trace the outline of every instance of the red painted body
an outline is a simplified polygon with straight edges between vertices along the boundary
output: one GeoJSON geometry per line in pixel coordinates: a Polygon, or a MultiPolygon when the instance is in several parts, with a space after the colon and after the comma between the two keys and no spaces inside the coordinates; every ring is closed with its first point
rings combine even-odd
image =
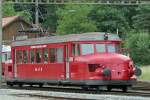
{"type": "MultiPolygon", "coordinates": [[[[41,44],[37,45],[17,46],[13,46],[12,49],[12,63],[11,65],[9,64],[4,67],[8,70],[7,66],[12,67],[12,72],[8,71],[5,72],[7,81],[12,80],[21,80],[48,80],[46,81],[55,80],[64,80],[62,81],[71,80],[75,81],[86,80],[94,80],[92,81],[99,80],[104,80],[102,81],[109,80],[126,80],[124,81],[132,80],[136,80],[136,76],[134,74],[134,66],[132,60],[128,57],[117,52],[112,53],[108,52],[108,50],[107,46],[105,46],[106,51],[102,53],[100,53],[96,52],[96,49],[95,44],[99,43],[101,44],[102,43],[106,45],[109,44],[114,44],[112,45],[119,46],[121,42],[122,41],[103,40],[101,41],[88,41],[70,42],[70,41],[62,43],[57,43],[41,44]],[[45,48],[49,49],[52,48],[61,48],[63,53],[63,58],[62,56],[63,61],[60,63],[55,62],[53,63],[50,62],[50,51],[48,51],[48,63],[44,63],[44,58],[42,55],[42,59],[41,63],[30,63],[30,56],[28,53],[28,59],[27,63],[18,63],[18,59],[15,59],[15,54],[17,58],[17,56],[15,53],[19,50],[27,50],[29,53],[31,49],[35,50],[39,49],[43,50],[45,48]],[[90,54],[82,55],[82,52],[79,56],[74,56],[72,53],[72,44],[94,44],[94,53],[90,54]],[[111,76],[104,76],[104,69],[108,68],[111,72],[111,76]],[[67,64],[66,62],[68,62],[69,66],[69,79],[67,79],[67,72],[66,68],[67,64]],[[68,55],[66,52],[66,47],[68,47],[68,55]],[[15,71],[15,64],[16,66],[16,74],[15,71]]],[[[82,51],[82,48],[79,49],[82,51]]],[[[35,62],[36,58],[34,58],[35,62]]]]}

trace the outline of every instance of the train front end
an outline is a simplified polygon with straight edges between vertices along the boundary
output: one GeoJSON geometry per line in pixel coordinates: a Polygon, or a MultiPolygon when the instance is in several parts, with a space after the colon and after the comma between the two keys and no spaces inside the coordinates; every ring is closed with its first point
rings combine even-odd
{"type": "MultiPolygon", "coordinates": [[[[89,56],[84,56],[86,60],[88,58],[87,64],[89,71],[89,75],[88,80],[93,80],[91,81],[87,81],[88,86],[89,85],[102,86],[107,86],[107,88],[109,91],[113,88],[120,88],[124,91],[127,91],[127,88],[135,84],[137,79],[138,78],[136,77],[141,75],[141,70],[135,66],[130,58],[126,56],[120,54],[110,53],[107,53],[103,54],[98,54],[92,55],[88,57],[89,56]]],[[[82,56],[81,59],[83,59],[82,56]]]]}
{"type": "MultiPolygon", "coordinates": [[[[81,63],[81,64],[77,65],[80,66],[80,71],[82,71],[82,66],[80,65],[84,65],[82,63],[85,63],[85,66],[87,66],[87,70],[88,70],[86,74],[84,74],[84,80],[86,80],[86,84],[90,86],[107,86],[107,88],[109,91],[113,88],[120,88],[124,91],[127,91],[127,89],[130,85],[131,86],[136,83],[137,77],[141,75],[141,71],[140,68],[136,67],[130,57],[121,53],[121,49],[120,47],[121,41],[111,40],[105,40],[104,38],[104,41],[89,42],[81,43],[80,46],[80,56],[79,56],[75,58],[75,62],[81,63]]],[[[79,74],[82,75],[82,74],[83,73],[79,74]]]]}

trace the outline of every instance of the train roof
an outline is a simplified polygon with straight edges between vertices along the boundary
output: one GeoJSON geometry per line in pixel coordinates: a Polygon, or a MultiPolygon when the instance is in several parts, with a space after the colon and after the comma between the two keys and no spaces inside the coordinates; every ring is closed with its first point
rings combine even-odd
{"type": "MultiPolygon", "coordinates": [[[[102,32],[88,32],[90,33],[75,34],[63,35],[62,37],[61,35],[59,36],[41,37],[39,38],[34,38],[21,41],[16,41],[12,43],[12,46],[18,46],[33,45],[43,44],[54,43],[59,43],[68,42],[72,42],[87,41],[97,41],[102,40],[100,41],[104,40],[104,36],[106,33],[102,32]]],[[[113,41],[121,41],[118,35],[116,34],[107,33],[108,34],[108,40],[113,41]]]]}

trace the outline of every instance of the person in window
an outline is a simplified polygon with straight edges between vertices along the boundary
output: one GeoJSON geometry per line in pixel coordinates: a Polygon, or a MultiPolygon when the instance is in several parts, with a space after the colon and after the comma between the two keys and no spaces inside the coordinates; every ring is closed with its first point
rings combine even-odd
{"type": "Polygon", "coordinates": [[[45,54],[44,57],[44,63],[48,63],[48,54],[45,54]]]}
{"type": "Polygon", "coordinates": [[[37,63],[41,63],[41,56],[39,52],[38,51],[36,57],[37,57],[36,61],[37,59],[37,63]]]}
{"type": "Polygon", "coordinates": [[[31,59],[31,63],[34,63],[34,56],[32,56],[31,59]]]}

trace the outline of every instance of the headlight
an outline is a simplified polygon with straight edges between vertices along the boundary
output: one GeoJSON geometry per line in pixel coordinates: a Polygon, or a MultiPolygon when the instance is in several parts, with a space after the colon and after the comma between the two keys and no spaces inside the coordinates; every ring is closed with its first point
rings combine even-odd
{"type": "Polygon", "coordinates": [[[110,76],[111,74],[111,73],[110,69],[106,68],[103,70],[103,75],[106,76],[110,76]]]}

